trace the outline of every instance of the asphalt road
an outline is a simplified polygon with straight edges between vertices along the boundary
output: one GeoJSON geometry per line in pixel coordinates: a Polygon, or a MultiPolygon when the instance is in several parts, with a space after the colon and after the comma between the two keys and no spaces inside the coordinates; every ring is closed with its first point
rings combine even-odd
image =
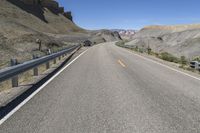
{"type": "Polygon", "coordinates": [[[0,133],[200,133],[200,81],[167,68],[139,57],[124,49],[117,47],[112,42],[95,46],[91,48],[83,55],[65,70],[32,99],[19,110],[4,123],[0,127],[0,133]]]}

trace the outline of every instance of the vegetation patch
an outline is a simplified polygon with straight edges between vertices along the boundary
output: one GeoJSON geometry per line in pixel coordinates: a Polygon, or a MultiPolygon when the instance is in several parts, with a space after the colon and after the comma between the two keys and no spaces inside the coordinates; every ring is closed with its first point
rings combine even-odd
{"type": "Polygon", "coordinates": [[[127,42],[128,44],[129,40],[121,40],[115,43],[117,44],[115,45],[120,46],[124,46],[127,42]]]}
{"type": "Polygon", "coordinates": [[[164,52],[160,53],[158,57],[161,59],[165,60],[166,61],[177,63],[180,63],[180,59],[167,52],[164,52]]]}

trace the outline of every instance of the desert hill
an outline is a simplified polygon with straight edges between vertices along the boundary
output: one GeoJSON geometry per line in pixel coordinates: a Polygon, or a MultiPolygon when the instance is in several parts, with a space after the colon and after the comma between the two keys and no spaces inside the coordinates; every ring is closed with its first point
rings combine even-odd
{"type": "Polygon", "coordinates": [[[49,48],[54,47],[60,47],[58,48],[66,47],[66,45],[74,43],[80,43],[85,40],[89,39],[94,42],[99,43],[105,41],[111,41],[115,39],[121,39],[114,36],[113,32],[107,31],[108,33],[104,34],[104,30],[98,31],[89,31],[79,27],[73,21],[73,17],[70,11],[66,12],[64,8],[59,6],[58,2],[54,0],[0,0],[0,57],[1,55],[0,62],[0,67],[8,62],[9,62],[10,58],[16,58],[20,60],[26,60],[32,58],[32,54],[36,53],[45,54],[37,50],[39,45],[35,42],[39,38],[42,42],[42,47],[44,51],[49,48]]]}
{"type": "Polygon", "coordinates": [[[149,26],[145,27],[135,34],[131,42],[127,43],[127,45],[136,45],[140,47],[148,47],[148,45],[156,52],[164,52],[162,51],[168,52],[174,55],[179,57],[181,56],[185,56],[190,59],[191,59],[197,56],[200,56],[200,24],[193,24],[189,25],[185,25],[165,26],[149,26]]]}

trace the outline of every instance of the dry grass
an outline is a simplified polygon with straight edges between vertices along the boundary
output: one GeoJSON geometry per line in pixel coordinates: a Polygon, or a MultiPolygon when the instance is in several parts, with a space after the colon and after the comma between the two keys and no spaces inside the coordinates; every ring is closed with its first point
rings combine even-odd
{"type": "Polygon", "coordinates": [[[8,61],[6,62],[0,62],[0,69],[4,68],[8,66],[9,66],[10,61],[9,63],[8,61]]]}
{"type": "Polygon", "coordinates": [[[6,80],[8,81],[5,81],[1,83],[0,84],[0,92],[3,91],[7,90],[13,87],[11,85],[11,80],[6,80]]]}
{"type": "Polygon", "coordinates": [[[24,74],[19,75],[19,84],[23,83],[27,82],[26,83],[31,81],[33,78],[33,74],[32,70],[29,70],[29,71],[22,73],[24,74]]]}

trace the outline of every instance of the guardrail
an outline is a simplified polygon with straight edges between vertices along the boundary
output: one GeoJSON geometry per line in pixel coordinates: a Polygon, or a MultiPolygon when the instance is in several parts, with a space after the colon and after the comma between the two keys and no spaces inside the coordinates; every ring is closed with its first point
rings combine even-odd
{"type": "Polygon", "coordinates": [[[117,45],[124,48],[133,49],[135,47],[131,45],[117,45]]]}
{"type": "Polygon", "coordinates": [[[191,61],[190,63],[190,67],[197,70],[200,70],[200,62],[196,61],[191,61]]]}
{"type": "Polygon", "coordinates": [[[56,58],[59,58],[60,60],[60,57],[73,51],[81,47],[81,45],[77,45],[67,48],[66,49],[56,53],[39,58],[38,58],[25,62],[24,63],[15,65],[16,63],[14,60],[13,63],[10,64],[13,65],[13,66],[5,68],[5,69],[0,70],[0,82],[2,82],[4,81],[12,78],[12,87],[18,87],[18,75],[29,70],[33,69],[34,75],[35,76],[39,75],[38,74],[38,70],[37,67],[41,65],[46,63],[46,67],[48,70],[49,66],[49,61],[54,60],[54,63],[56,63],[56,58]]]}

